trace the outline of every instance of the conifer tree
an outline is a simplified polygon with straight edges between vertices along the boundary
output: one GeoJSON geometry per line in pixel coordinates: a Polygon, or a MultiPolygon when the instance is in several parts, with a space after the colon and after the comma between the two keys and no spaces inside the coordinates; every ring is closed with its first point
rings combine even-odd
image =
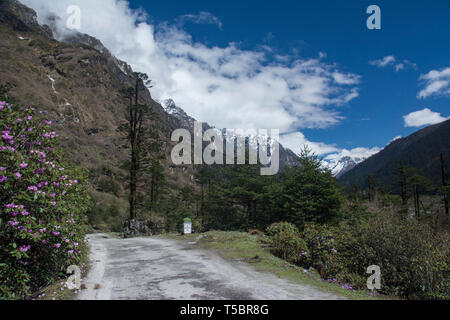
{"type": "Polygon", "coordinates": [[[146,145],[151,131],[147,125],[150,117],[150,109],[148,105],[141,103],[140,94],[146,87],[150,87],[151,82],[146,74],[134,72],[133,75],[134,87],[125,88],[122,91],[123,96],[128,100],[128,106],[126,116],[127,122],[123,124],[119,127],[119,131],[127,133],[126,139],[128,143],[124,146],[130,150],[130,159],[128,164],[129,178],[129,214],[130,220],[135,220],[137,216],[137,190],[140,174],[145,168],[148,163],[148,152],[146,145]]]}

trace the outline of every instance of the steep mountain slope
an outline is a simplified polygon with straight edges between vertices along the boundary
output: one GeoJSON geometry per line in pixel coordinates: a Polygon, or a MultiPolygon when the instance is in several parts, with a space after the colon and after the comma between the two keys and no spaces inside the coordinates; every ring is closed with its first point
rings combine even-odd
{"type": "MultiPolygon", "coordinates": [[[[62,42],[55,40],[52,34],[57,31],[51,21],[57,17],[48,20],[50,26],[38,24],[35,12],[15,0],[0,0],[0,84],[9,87],[11,95],[17,98],[20,104],[32,106],[54,123],[55,130],[60,134],[60,143],[68,157],[91,171],[91,178],[95,185],[102,179],[114,179],[124,186],[125,172],[119,168],[128,157],[127,152],[122,147],[124,141],[116,128],[125,120],[126,104],[118,91],[132,84],[132,69],[128,64],[115,58],[99,40],[85,34],[76,33],[62,42]]],[[[157,129],[161,141],[165,142],[165,158],[163,162],[170,187],[176,189],[188,183],[193,184],[193,166],[174,167],[170,159],[171,146],[175,144],[170,141],[171,133],[178,128],[190,128],[194,120],[183,111],[175,106],[178,112],[170,112],[152,99],[150,92],[146,90],[142,96],[142,101],[150,106],[154,114],[151,125],[157,129]]],[[[281,165],[295,164],[295,154],[281,147],[281,165]]],[[[205,129],[211,127],[205,123],[205,129]]]]}
{"type": "Polygon", "coordinates": [[[388,186],[393,184],[396,178],[392,172],[401,164],[407,167],[417,168],[436,185],[441,185],[441,173],[440,154],[443,153],[446,160],[446,166],[450,169],[450,120],[423,129],[405,138],[396,140],[379,153],[371,157],[348,172],[341,177],[340,181],[345,184],[351,184],[355,183],[365,186],[367,175],[372,174],[384,185],[388,186]]]}
{"type": "MultiPolygon", "coordinates": [[[[132,69],[126,63],[115,58],[109,52],[97,39],[81,34],[76,34],[65,43],[56,41],[49,26],[40,26],[37,21],[35,12],[14,0],[0,0],[0,85],[5,85],[10,88],[10,94],[16,98],[20,104],[33,106],[40,113],[53,122],[54,128],[60,135],[59,141],[67,156],[90,171],[92,181],[96,186],[101,179],[116,180],[119,185],[125,186],[125,172],[120,169],[123,160],[128,159],[127,151],[122,148],[124,141],[117,128],[125,120],[126,104],[119,92],[122,88],[132,85],[132,69]]],[[[151,98],[151,93],[147,90],[141,94],[142,102],[150,106],[154,114],[152,122],[148,124],[157,129],[160,139],[166,143],[166,159],[164,163],[170,185],[176,186],[191,182],[185,168],[170,168],[169,157],[171,147],[170,134],[178,125],[178,120],[165,113],[162,107],[151,98]]]]}

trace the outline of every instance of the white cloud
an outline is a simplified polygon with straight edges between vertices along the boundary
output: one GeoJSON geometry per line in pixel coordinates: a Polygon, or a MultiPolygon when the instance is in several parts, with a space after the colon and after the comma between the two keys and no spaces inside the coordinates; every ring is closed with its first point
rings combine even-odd
{"type": "Polygon", "coordinates": [[[391,143],[397,140],[399,140],[403,138],[402,136],[398,136],[394,138],[391,140],[391,143]]]}
{"type": "Polygon", "coordinates": [[[377,147],[369,148],[364,148],[360,147],[349,150],[345,149],[341,149],[334,145],[330,145],[320,142],[311,142],[300,131],[280,136],[280,141],[282,145],[292,150],[297,154],[299,154],[302,148],[306,145],[318,156],[323,157],[323,162],[325,167],[329,167],[331,164],[336,163],[341,159],[345,157],[349,157],[358,163],[381,151],[382,149],[377,147]]]}
{"type": "Polygon", "coordinates": [[[335,152],[338,152],[339,150],[336,146],[332,145],[328,145],[324,143],[320,142],[312,142],[307,140],[303,133],[299,132],[295,132],[280,136],[280,141],[283,146],[290,149],[297,154],[301,154],[299,153],[306,144],[316,155],[321,156],[335,152]]]}
{"type": "Polygon", "coordinates": [[[425,84],[425,88],[420,91],[417,98],[426,98],[433,95],[441,95],[443,96],[450,95],[450,66],[439,71],[433,70],[426,74],[421,75],[420,80],[425,84]]]}
{"type": "Polygon", "coordinates": [[[387,56],[383,58],[382,59],[369,62],[369,64],[374,65],[380,67],[385,67],[391,64],[394,64],[396,60],[397,59],[393,56],[387,56]]]}
{"type": "MultiPolygon", "coordinates": [[[[358,96],[359,76],[338,70],[335,64],[328,64],[319,59],[312,58],[270,59],[268,50],[242,50],[237,44],[231,43],[224,47],[209,46],[193,41],[191,36],[179,28],[165,24],[155,26],[147,23],[143,12],[129,9],[127,1],[119,0],[22,0],[26,4],[38,11],[40,23],[45,22],[46,15],[53,13],[64,18],[68,5],[76,4],[80,6],[82,15],[80,31],[96,37],[117,57],[128,62],[137,71],[146,72],[154,82],[155,86],[152,90],[153,97],[160,101],[171,98],[190,115],[199,120],[207,122],[217,127],[250,129],[277,128],[284,132],[291,132],[300,128],[324,128],[337,123],[342,119],[338,111],[338,106],[344,105],[358,96]]],[[[213,17],[206,14],[184,16],[191,21],[218,23],[213,17]]]]}
{"type": "Polygon", "coordinates": [[[424,109],[419,111],[413,112],[403,117],[404,119],[405,127],[418,127],[435,124],[448,120],[449,118],[442,117],[440,113],[434,112],[429,109],[430,108],[426,108],[424,109]]]}
{"type": "Polygon", "coordinates": [[[198,24],[206,24],[217,25],[219,29],[222,29],[222,23],[220,19],[209,12],[202,11],[197,14],[188,14],[180,16],[177,20],[181,25],[189,21],[198,24]]]}
{"type": "Polygon", "coordinates": [[[417,65],[407,60],[400,60],[400,61],[394,56],[390,55],[383,58],[379,60],[370,61],[369,64],[372,65],[382,68],[389,67],[387,66],[392,66],[396,72],[398,72],[407,68],[410,68],[417,69],[417,65]]]}
{"type": "Polygon", "coordinates": [[[398,64],[395,66],[395,71],[397,72],[404,69],[405,67],[406,66],[402,63],[398,64]]]}
{"type": "Polygon", "coordinates": [[[349,157],[358,162],[362,159],[366,159],[377,153],[381,151],[381,149],[377,147],[369,148],[363,148],[359,147],[361,148],[355,148],[350,150],[344,149],[340,150],[338,153],[334,153],[327,156],[326,156],[324,160],[328,162],[336,161],[344,157],[349,157]]]}

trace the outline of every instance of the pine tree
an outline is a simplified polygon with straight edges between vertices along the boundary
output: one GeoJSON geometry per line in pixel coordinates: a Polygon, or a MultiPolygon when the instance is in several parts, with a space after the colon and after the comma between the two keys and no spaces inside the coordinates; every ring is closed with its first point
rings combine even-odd
{"type": "Polygon", "coordinates": [[[146,74],[142,73],[133,73],[134,87],[125,88],[121,92],[128,101],[128,109],[126,115],[127,122],[123,124],[119,127],[119,131],[128,133],[126,137],[127,142],[126,146],[130,151],[130,160],[128,165],[129,175],[129,212],[130,220],[135,220],[137,216],[137,190],[140,174],[146,167],[148,160],[148,153],[146,148],[146,144],[151,130],[145,125],[148,123],[150,115],[150,108],[146,105],[140,103],[139,95],[141,91],[145,90],[145,86],[150,86],[151,82],[146,74]]]}
{"type": "Polygon", "coordinates": [[[413,196],[415,213],[418,218],[420,215],[420,210],[421,204],[420,197],[422,193],[432,189],[432,183],[427,178],[420,174],[418,170],[414,168],[407,168],[405,171],[407,177],[408,185],[409,189],[410,187],[410,192],[413,196]]]}
{"type": "Polygon", "coordinates": [[[296,224],[300,231],[303,227],[305,222],[313,222],[324,223],[331,222],[336,219],[340,211],[343,199],[337,181],[329,170],[323,169],[321,162],[316,155],[314,155],[308,147],[305,147],[298,158],[299,166],[290,169],[288,178],[283,184],[283,196],[284,208],[287,209],[287,221],[296,224]]]}
{"type": "Polygon", "coordinates": [[[394,174],[398,175],[397,176],[397,182],[400,189],[400,194],[402,203],[400,213],[406,217],[408,210],[408,202],[410,195],[408,192],[408,180],[406,171],[406,167],[405,167],[402,162],[394,171],[394,174]]]}

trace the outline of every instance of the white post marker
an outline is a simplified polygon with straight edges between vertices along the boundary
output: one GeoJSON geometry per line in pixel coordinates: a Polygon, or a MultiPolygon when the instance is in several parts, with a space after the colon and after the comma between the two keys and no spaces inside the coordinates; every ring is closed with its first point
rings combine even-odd
{"type": "Polygon", "coordinates": [[[188,218],[184,219],[184,232],[182,233],[187,234],[192,234],[192,220],[188,218]]]}

